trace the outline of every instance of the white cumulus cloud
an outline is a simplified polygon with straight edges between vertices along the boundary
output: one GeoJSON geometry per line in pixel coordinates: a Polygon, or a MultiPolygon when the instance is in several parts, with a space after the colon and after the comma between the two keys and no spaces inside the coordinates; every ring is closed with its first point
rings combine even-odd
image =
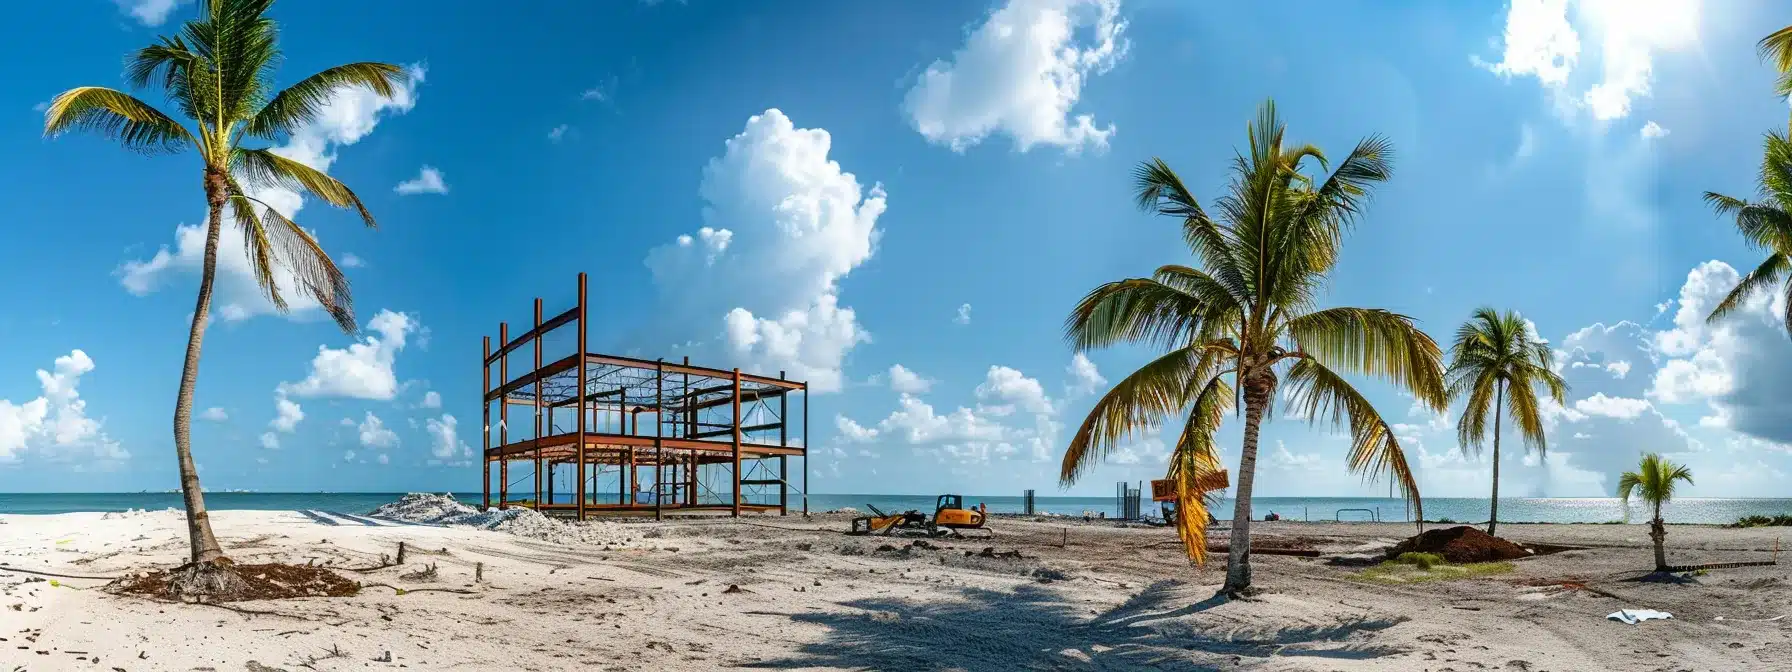
{"type": "Polygon", "coordinates": [[[16,461],[27,451],[50,460],[92,459],[105,463],[128,459],[129,453],[103,431],[102,421],[88,416],[85,400],[81,399],[78,390],[80,377],[95,370],[95,362],[83,351],[78,349],[55,359],[51,370],[38,369],[36,374],[43,395],[21,404],[15,404],[9,400],[0,400],[0,462],[16,461]]]}
{"type": "Polygon", "coordinates": [[[1119,0],[1010,0],[969,33],[965,44],[948,59],[932,62],[905,96],[903,110],[913,127],[929,141],[962,151],[997,133],[1008,135],[1022,153],[1037,145],[1058,146],[1073,154],[1087,147],[1105,148],[1116,126],[1097,124],[1092,114],[1072,114],[1089,77],[1107,72],[1127,54],[1128,42],[1122,37],[1127,24],[1119,18],[1119,0]]]}
{"type": "Polygon", "coordinates": [[[459,465],[467,464],[473,454],[472,448],[458,437],[458,420],[450,414],[444,414],[439,418],[431,418],[426,421],[426,430],[431,437],[431,452],[435,459],[431,464],[440,464],[445,463],[459,465]],[[458,455],[460,461],[453,460],[458,455]]]}
{"type": "Polygon", "coordinates": [[[1082,352],[1077,352],[1066,370],[1071,380],[1067,385],[1072,392],[1079,394],[1090,394],[1108,382],[1099,372],[1095,364],[1082,352]]]}
{"type": "MultiPolygon", "coordinates": [[[[1583,109],[1596,121],[1610,121],[1628,116],[1636,99],[1651,95],[1655,59],[1662,53],[1683,50],[1698,44],[1701,8],[1699,0],[1512,0],[1506,15],[1503,53],[1499,62],[1490,64],[1475,58],[1475,62],[1504,77],[1531,76],[1557,95],[1557,105],[1568,111],[1583,109]],[[1596,72],[1581,68],[1590,62],[1596,64],[1596,72]]],[[[1644,137],[1654,137],[1645,129],[1644,137]]]]}
{"type": "Polygon", "coordinates": [[[428,194],[449,194],[449,189],[441,172],[437,169],[428,165],[423,165],[417,177],[400,183],[393,189],[397,193],[403,195],[428,194]]]}
{"type": "Polygon", "coordinates": [[[370,411],[365,414],[363,421],[357,426],[359,443],[365,448],[384,450],[398,445],[400,440],[397,434],[390,429],[386,428],[382,421],[370,411]]]}
{"type": "Polygon", "coordinates": [[[320,346],[307,377],[296,383],[280,383],[279,394],[301,397],[343,397],[385,401],[394,398],[399,388],[395,367],[397,354],[405,348],[408,335],[417,330],[419,326],[415,319],[406,314],[382,309],[366,326],[371,333],[343,350],[320,346]]]}
{"type": "Polygon", "coordinates": [[[157,27],[165,23],[173,11],[186,4],[190,4],[192,0],[113,0],[119,9],[127,13],[141,24],[148,27],[157,27]]]}
{"type": "Polygon", "coordinates": [[[815,392],[833,392],[842,388],[842,363],[854,346],[870,339],[851,308],[841,305],[839,281],[871,257],[879,234],[876,223],[886,206],[882,186],[864,187],[829,156],[831,140],[826,130],[797,128],[782,112],[772,109],[749,119],[744,130],[727,141],[724,153],[707,164],[700,189],[706,230],[652,250],[645,261],[663,295],[662,342],[701,341],[710,345],[710,356],[767,376],[786,370],[792,379],[807,380],[815,392]],[[714,325],[695,335],[688,331],[692,325],[714,325]]]}
{"type": "Polygon", "coordinates": [[[889,369],[888,376],[891,389],[900,393],[909,394],[919,394],[927,392],[931,387],[934,381],[927,379],[899,364],[895,364],[889,369]]]}

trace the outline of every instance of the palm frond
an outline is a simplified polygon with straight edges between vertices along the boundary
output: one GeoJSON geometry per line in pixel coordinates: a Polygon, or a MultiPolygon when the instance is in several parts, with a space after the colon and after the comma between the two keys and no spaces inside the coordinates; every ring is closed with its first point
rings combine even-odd
{"type": "Polygon", "coordinates": [[[1683,481],[1690,485],[1694,482],[1689,467],[1675,464],[1657,453],[1647,453],[1640,458],[1638,471],[1621,473],[1618,485],[1618,496],[1627,502],[1635,493],[1658,510],[1661,505],[1671,500],[1674,495],[1676,481],[1683,481]]]}
{"type": "Polygon", "coordinates": [[[250,120],[245,131],[249,136],[272,140],[290,133],[314,120],[336,91],[344,88],[363,87],[380,96],[390,98],[396,94],[396,87],[401,86],[409,80],[403,68],[385,63],[363,62],[332,67],[304,79],[275,94],[250,120]]]}
{"type": "Polygon", "coordinates": [[[1188,343],[1199,327],[1198,319],[1208,306],[1201,299],[1185,291],[1153,279],[1126,279],[1101,285],[1082,299],[1067,318],[1064,327],[1066,340],[1077,350],[1105,347],[1120,343],[1140,343],[1172,348],[1188,343]]]}
{"type": "Polygon", "coordinates": [[[45,113],[45,136],[55,137],[72,130],[96,132],[119,142],[128,149],[145,153],[170,153],[180,151],[197,144],[187,129],[154,107],[126,93],[103,87],[79,87],[60,94],[51,101],[45,113]]]}
{"type": "Polygon", "coordinates": [[[272,212],[274,208],[247,195],[237,180],[227,176],[226,180],[230,191],[229,201],[234,219],[243,232],[245,253],[250,263],[251,272],[263,294],[278,312],[285,313],[288,308],[273,271],[279,262],[274,255],[275,244],[257,209],[258,205],[272,212]]]}
{"type": "Polygon", "coordinates": [[[238,149],[233,154],[232,169],[243,182],[256,187],[275,187],[311,193],[327,203],[342,208],[355,209],[369,228],[376,226],[374,218],[356,194],[345,185],[327,174],[301,162],[281,156],[268,149],[238,149]]]}
{"type": "Polygon", "coordinates": [[[1134,170],[1136,201],[1141,209],[1181,219],[1185,243],[1206,268],[1214,272],[1217,279],[1235,295],[1243,295],[1244,280],[1237,272],[1231,256],[1230,230],[1209,217],[1194,196],[1170,166],[1159,157],[1139,164],[1134,170]]]}
{"type": "Polygon", "coordinates": [[[1351,435],[1351,446],[1347,461],[1351,471],[1363,474],[1366,479],[1373,480],[1383,474],[1389,475],[1404,498],[1413,505],[1415,515],[1422,517],[1422,502],[1413,472],[1391,427],[1367,399],[1338,374],[1313,358],[1301,358],[1290,369],[1285,382],[1290,396],[1289,402],[1312,423],[1328,422],[1335,427],[1348,427],[1351,435]]]}
{"type": "Polygon", "coordinates": [[[1384,310],[1345,307],[1328,309],[1303,315],[1288,322],[1288,335],[1299,350],[1330,366],[1384,379],[1414,394],[1417,399],[1440,412],[1447,408],[1449,399],[1443,383],[1442,353],[1435,341],[1414,325],[1411,318],[1384,310]]]}
{"type": "Polygon", "coordinates": [[[1060,479],[1067,486],[1105,459],[1106,455],[1132,433],[1158,427],[1164,418],[1187,406],[1191,378],[1204,374],[1211,378],[1215,357],[1206,357],[1197,348],[1185,347],[1171,352],[1148,363],[1119,381],[1097,401],[1071,438],[1062,463],[1060,479]]]}
{"type": "Polygon", "coordinates": [[[265,222],[263,240],[270,249],[266,254],[275,258],[291,273],[298,291],[319,303],[345,334],[357,334],[358,326],[354,316],[349,281],[328,255],[308,232],[274,208],[245,195],[243,198],[263,206],[260,220],[265,222]]]}
{"type": "Polygon", "coordinates": [[[1223,470],[1213,437],[1234,399],[1233,391],[1221,375],[1209,377],[1197,394],[1173,453],[1168,477],[1177,484],[1178,533],[1190,561],[1201,563],[1206,560],[1207,522],[1210,516],[1208,493],[1201,490],[1199,484],[1223,470]]]}
{"type": "Polygon", "coordinates": [[[1783,98],[1792,94],[1792,25],[1777,30],[1760,40],[1757,46],[1760,57],[1771,65],[1778,75],[1775,86],[1776,95],[1783,98]]]}
{"type": "Polygon", "coordinates": [[[1755,269],[1741,278],[1739,282],[1711,312],[1707,317],[1707,323],[1715,323],[1727,317],[1739,308],[1758,292],[1766,290],[1782,282],[1792,267],[1792,259],[1781,253],[1773,253],[1755,269]]]}

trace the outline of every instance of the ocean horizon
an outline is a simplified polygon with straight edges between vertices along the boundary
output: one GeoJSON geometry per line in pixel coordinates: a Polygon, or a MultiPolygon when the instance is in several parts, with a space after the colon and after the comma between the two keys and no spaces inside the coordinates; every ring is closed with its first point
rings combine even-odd
{"type": "MultiPolygon", "coordinates": [[[[1412,522],[1413,513],[1401,499],[1366,497],[1260,497],[1253,500],[1253,517],[1259,519],[1273,511],[1285,520],[1412,522]]],[[[179,492],[139,492],[135,493],[0,493],[0,514],[49,514],[179,508],[183,506],[179,492]]],[[[210,510],[312,510],[364,514],[405,494],[401,492],[208,492],[205,499],[210,510]]],[[[1634,505],[1627,514],[1623,502],[1615,498],[1501,498],[1501,523],[1580,523],[1641,522],[1647,517],[1642,508],[1634,505]]],[[[1747,515],[1792,514],[1792,498],[1684,498],[1670,501],[1664,508],[1664,518],[1673,523],[1727,524],[1747,515]]],[[[861,511],[874,507],[886,512],[933,509],[935,495],[847,494],[813,494],[808,497],[809,510],[819,512],[850,508],[861,511]]],[[[1121,512],[1115,496],[1037,496],[1034,513],[1080,516],[1117,517],[1121,512]]],[[[1489,517],[1486,498],[1430,498],[1423,502],[1426,521],[1483,522],[1489,517]]],[[[1024,497],[1011,495],[964,495],[967,505],[985,504],[992,513],[1023,513],[1024,497]]],[[[1219,520],[1230,520],[1234,501],[1223,498],[1212,512],[1219,520]]],[[[481,500],[480,492],[453,492],[455,498],[473,505],[481,500]]],[[[1161,516],[1159,504],[1145,500],[1141,511],[1146,516],[1161,516]]],[[[792,494],[788,503],[792,513],[801,513],[803,498],[792,494]]],[[[596,501],[615,501],[615,494],[604,494],[596,501]]],[[[776,504],[775,499],[755,503],[776,504]]],[[[563,495],[556,500],[571,501],[563,495]]]]}

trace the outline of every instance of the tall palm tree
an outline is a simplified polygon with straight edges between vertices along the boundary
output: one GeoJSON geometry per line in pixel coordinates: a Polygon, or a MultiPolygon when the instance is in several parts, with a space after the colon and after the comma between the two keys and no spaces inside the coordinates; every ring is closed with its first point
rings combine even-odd
{"type": "Polygon", "coordinates": [[[1661,506],[1673,498],[1676,480],[1683,480],[1691,486],[1693,482],[1690,470],[1684,466],[1676,465],[1655,453],[1648,453],[1641,458],[1638,471],[1621,473],[1617,494],[1628,505],[1633,494],[1640,494],[1641,499],[1652,507],[1650,537],[1654,545],[1655,571],[1668,571],[1665,556],[1665,524],[1661,515],[1661,506]]]}
{"type": "Polygon", "coordinates": [[[1775,94],[1781,97],[1792,96],[1792,26],[1787,26],[1772,33],[1760,40],[1757,45],[1758,53],[1762,59],[1770,62],[1778,75],[1775,86],[1775,94]]]}
{"type": "Polygon", "coordinates": [[[1458,426],[1459,442],[1465,452],[1479,453],[1485,439],[1488,415],[1493,415],[1492,488],[1488,534],[1496,534],[1501,430],[1504,417],[1512,418],[1526,445],[1543,455],[1546,451],[1545,431],[1535,387],[1541,384],[1557,404],[1565,403],[1567,384],[1553,369],[1551,351],[1547,343],[1534,338],[1523,319],[1515,312],[1500,313],[1491,308],[1481,308],[1458,329],[1445,376],[1450,399],[1467,399],[1458,426]]]}
{"type": "Polygon", "coordinates": [[[202,272],[174,414],[174,438],[191,542],[192,572],[216,571],[225,557],[211,529],[190,448],[190,424],[203,335],[213,290],[220,232],[226,207],[244,236],[249,264],[267,298],[281,311],[288,307],[282,291],[296,291],[322,305],[346,333],[356,331],[347,279],[314,238],[296,223],[255,196],[253,189],[283,188],[312,195],[334,206],[355,209],[369,228],[375,224],[370,212],[347,186],[315,168],[246,141],[277,142],[313,120],[338,88],[363,87],[387,97],[407,79],[400,67],[381,63],[356,63],[328,68],[276,93],[272,76],[281,56],[275,22],[264,16],[274,0],[199,0],[200,19],[186,23],[178,35],[162,37],[127,58],[127,79],[133,88],[159,87],[169,102],[191,123],[190,127],[135,96],[110,88],[89,86],[71,89],[53,98],[45,114],[45,135],[54,137],[73,130],[97,132],[132,150],[154,154],[193,150],[202,161],[202,186],[208,213],[202,272]],[[278,267],[291,272],[293,287],[281,288],[273,275],[278,267]]]}
{"type": "Polygon", "coordinates": [[[1199,268],[1166,264],[1150,276],[1102,284],[1083,298],[1066,320],[1066,336],[1077,351],[1126,343],[1146,345],[1166,352],[1120,381],[1097,402],[1069,442],[1060,479],[1070,485],[1133,432],[1153,428],[1169,416],[1187,413],[1167,470],[1177,484],[1181,536],[1192,560],[1203,561],[1208,508],[1200,486],[1220,468],[1213,436],[1226,412],[1242,405],[1244,422],[1225,593],[1236,596],[1250,587],[1249,544],[1252,494],[1260,428],[1281,385],[1288,385],[1287,404],[1297,416],[1350,428],[1349,468],[1372,476],[1388,472],[1416,509],[1420,496],[1407,460],[1389,424],[1344,376],[1345,372],[1376,376],[1407,390],[1435,409],[1446,406],[1439,346],[1406,316],[1374,308],[1316,308],[1346,232],[1367,204],[1370,187],[1390,177],[1391,143],[1378,136],[1363,139],[1330,175],[1309,175],[1301,170],[1311,164],[1327,170],[1328,160],[1317,146],[1284,144],[1284,128],[1272,101],[1264,104],[1248,130],[1248,153],[1234,157],[1228,191],[1215,202],[1218,218],[1209,216],[1176,173],[1161,158],[1145,162],[1136,171],[1137,202],[1141,209],[1176,218],[1199,268]]]}
{"type": "MultiPolygon", "coordinates": [[[[1735,225],[1749,246],[1769,255],[1758,267],[1743,277],[1739,283],[1709,314],[1708,321],[1717,322],[1737,309],[1758,292],[1777,290],[1792,298],[1792,280],[1787,279],[1792,267],[1792,141],[1778,131],[1769,131],[1764,138],[1764,151],[1757,186],[1759,201],[1750,201],[1706,191],[1704,199],[1720,215],[1733,217],[1735,225]]],[[[1792,336],[1792,301],[1788,301],[1782,318],[1788,334],[1792,336]]]]}

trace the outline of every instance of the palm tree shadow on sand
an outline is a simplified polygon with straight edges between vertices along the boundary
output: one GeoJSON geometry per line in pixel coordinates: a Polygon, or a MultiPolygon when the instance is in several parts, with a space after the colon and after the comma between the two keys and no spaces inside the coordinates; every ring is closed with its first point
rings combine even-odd
{"type": "Polygon", "coordinates": [[[825,640],[801,646],[796,656],[744,665],[751,668],[951,669],[971,672],[1040,668],[1199,670],[1291,662],[1289,658],[1371,659],[1405,652],[1400,649],[1366,643],[1367,635],[1395,626],[1406,619],[1345,618],[1326,623],[1263,628],[1226,613],[1205,613],[1227,602],[1222,596],[1205,597],[1212,587],[1191,586],[1174,580],[1157,582],[1104,614],[1078,614],[1086,608],[1067,601],[1059,592],[1042,585],[1024,585],[1010,592],[965,588],[960,599],[920,603],[884,597],[842,602],[852,613],[783,614],[795,621],[823,625],[830,631],[825,640]]]}

